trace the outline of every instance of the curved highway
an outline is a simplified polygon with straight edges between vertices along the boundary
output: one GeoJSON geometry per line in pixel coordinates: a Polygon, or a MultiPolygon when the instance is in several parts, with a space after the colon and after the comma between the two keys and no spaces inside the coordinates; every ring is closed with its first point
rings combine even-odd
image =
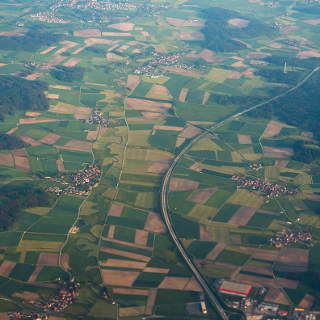
{"type": "MultiPolygon", "coordinates": [[[[178,238],[172,225],[169,212],[167,194],[168,196],[168,188],[172,173],[178,162],[189,150],[193,145],[206,135],[208,134],[208,129],[197,136],[183,149],[180,152],[173,160],[164,177],[161,192],[161,212],[166,226],[170,235],[183,259],[188,266],[192,273],[199,283],[206,294],[210,302],[215,308],[223,320],[229,319],[225,309],[231,310],[221,303],[215,290],[209,287],[206,281],[188,255],[181,242],[178,238]]],[[[285,96],[302,86],[305,82],[311,78],[313,74],[320,70],[320,67],[315,67],[306,77],[293,87],[289,89],[285,92],[257,105],[250,107],[227,118],[215,124],[209,128],[210,131],[214,130],[222,126],[226,122],[232,119],[245,114],[253,110],[261,107],[280,98],[285,96]]],[[[240,310],[234,310],[234,312],[240,312],[240,310]]]]}

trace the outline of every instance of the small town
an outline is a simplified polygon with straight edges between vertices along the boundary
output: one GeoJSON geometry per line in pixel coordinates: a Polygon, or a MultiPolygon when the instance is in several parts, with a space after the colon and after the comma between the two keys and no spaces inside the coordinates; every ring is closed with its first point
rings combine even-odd
{"type": "Polygon", "coordinates": [[[91,124],[96,124],[101,126],[102,127],[106,128],[108,125],[108,121],[103,114],[104,113],[97,109],[94,109],[91,114],[89,119],[86,120],[86,123],[91,124]]]}
{"type": "Polygon", "coordinates": [[[297,193],[297,191],[295,190],[290,189],[285,186],[282,186],[278,184],[273,184],[267,181],[255,178],[247,177],[243,177],[235,175],[233,175],[231,179],[237,182],[237,188],[240,189],[245,189],[251,191],[257,191],[268,199],[279,197],[281,195],[293,195],[297,193]]]}
{"type": "Polygon", "coordinates": [[[270,241],[273,246],[277,248],[279,248],[287,246],[294,243],[310,243],[311,240],[312,242],[312,234],[309,232],[294,232],[284,231],[282,232],[277,232],[275,236],[276,237],[271,238],[270,241]]]}
{"type": "Polygon", "coordinates": [[[76,196],[80,196],[84,197],[88,195],[93,186],[97,183],[99,179],[101,174],[101,170],[99,166],[94,164],[92,165],[88,165],[83,169],[78,171],[76,174],[72,175],[72,182],[70,183],[64,180],[64,176],[61,177],[61,179],[57,178],[49,178],[54,182],[58,183],[62,186],[53,186],[46,188],[46,192],[52,192],[58,195],[58,196],[63,194],[68,195],[76,196]]]}

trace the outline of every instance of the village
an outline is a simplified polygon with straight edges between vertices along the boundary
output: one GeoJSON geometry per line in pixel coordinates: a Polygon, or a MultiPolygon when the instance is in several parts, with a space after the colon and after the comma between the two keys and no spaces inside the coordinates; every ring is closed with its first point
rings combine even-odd
{"type": "Polygon", "coordinates": [[[235,175],[233,175],[231,179],[237,182],[237,188],[240,189],[246,189],[250,191],[257,191],[268,199],[270,199],[278,197],[281,195],[293,195],[297,193],[297,191],[295,190],[290,189],[285,186],[282,186],[278,184],[273,184],[267,181],[256,178],[248,177],[243,177],[235,175]]]}
{"type": "Polygon", "coordinates": [[[91,114],[89,119],[85,120],[87,124],[96,124],[101,126],[102,127],[106,128],[108,125],[108,121],[104,116],[103,112],[97,109],[94,109],[91,114]]]}
{"type": "Polygon", "coordinates": [[[277,232],[275,236],[276,237],[271,238],[270,241],[273,246],[277,248],[279,248],[287,246],[291,244],[298,243],[310,243],[312,240],[312,234],[309,232],[297,232],[283,231],[281,232],[277,232]]]}
{"type": "MultiPolygon", "coordinates": [[[[76,297],[79,295],[79,290],[80,284],[76,282],[74,278],[66,282],[62,282],[62,286],[58,294],[51,297],[47,300],[43,300],[35,301],[31,302],[36,308],[42,310],[41,312],[34,312],[30,313],[22,312],[17,312],[9,313],[9,318],[13,320],[24,319],[28,319],[43,320],[48,319],[47,313],[52,312],[58,312],[62,311],[71,305],[76,297]]],[[[59,283],[62,280],[58,278],[59,283]]]]}
{"type": "Polygon", "coordinates": [[[97,184],[101,174],[101,170],[99,166],[93,164],[91,165],[87,165],[84,169],[80,170],[75,174],[71,178],[71,182],[64,181],[65,175],[60,178],[48,178],[52,180],[52,181],[60,184],[60,186],[53,186],[46,188],[46,192],[52,192],[59,196],[63,194],[67,195],[76,196],[86,197],[89,193],[93,186],[97,184]]]}

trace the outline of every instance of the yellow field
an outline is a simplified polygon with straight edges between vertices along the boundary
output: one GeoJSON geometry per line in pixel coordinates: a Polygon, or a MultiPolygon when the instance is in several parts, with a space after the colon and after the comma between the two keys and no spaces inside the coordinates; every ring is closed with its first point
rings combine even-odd
{"type": "Polygon", "coordinates": [[[212,68],[210,72],[206,75],[205,74],[205,78],[211,81],[213,81],[218,83],[222,83],[229,77],[232,72],[231,70],[215,68],[212,68]]]}
{"type": "Polygon", "coordinates": [[[228,174],[244,174],[246,170],[245,169],[245,168],[238,167],[224,166],[216,166],[204,164],[203,163],[201,164],[202,168],[215,171],[218,172],[228,174]]]}
{"type": "Polygon", "coordinates": [[[171,153],[159,150],[151,149],[128,148],[127,151],[126,155],[128,159],[143,160],[155,161],[160,160],[164,160],[172,158],[173,156],[171,153]]]}
{"type": "Polygon", "coordinates": [[[217,213],[218,209],[213,207],[206,206],[204,205],[198,204],[194,206],[194,207],[188,214],[189,217],[195,218],[200,221],[203,220],[205,220],[212,217],[217,213]]]}
{"type": "Polygon", "coordinates": [[[302,184],[300,185],[307,184],[312,184],[312,180],[311,176],[305,173],[302,173],[298,175],[298,176],[294,178],[294,183],[297,184],[302,184]]]}
{"type": "Polygon", "coordinates": [[[39,215],[43,215],[47,214],[50,210],[50,208],[48,207],[32,207],[34,208],[29,208],[24,210],[27,211],[27,212],[39,215]]]}
{"type": "Polygon", "coordinates": [[[124,171],[130,173],[138,173],[136,172],[143,173],[147,173],[148,169],[152,162],[140,160],[126,160],[125,165],[124,171]]]}
{"type": "Polygon", "coordinates": [[[142,80],[145,82],[157,84],[163,84],[169,80],[170,78],[171,77],[164,76],[160,76],[156,78],[153,78],[144,76],[143,75],[142,80]]]}
{"type": "Polygon", "coordinates": [[[120,317],[125,317],[136,316],[144,314],[145,308],[144,306],[140,306],[136,307],[123,307],[119,309],[119,313],[120,317]]]}
{"type": "Polygon", "coordinates": [[[256,208],[260,208],[263,203],[264,203],[264,199],[263,197],[243,189],[239,189],[229,198],[228,202],[235,204],[237,204],[242,206],[246,206],[256,208]]]}
{"type": "Polygon", "coordinates": [[[99,210],[97,210],[92,207],[96,204],[93,202],[89,201],[85,201],[82,206],[81,209],[81,213],[79,214],[84,215],[90,215],[95,213],[99,210]]]}
{"type": "Polygon", "coordinates": [[[63,243],[61,242],[51,241],[47,241],[27,240],[21,240],[17,248],[18,253],[19,252],[24,251],[42,251],[55,252],[59,251],[60,248],[63,243]]]}
{"type": "Polygon", "coordinates": [[[224,151],[219,146],[210,139],[209,138],[205,138],[203,139],[202,139],[194,145],[191,149],[193,151],[205,150],[214,151],[224,151]]]}
{"type": "Polygon", "coordinates": [[[149,137],[151,134],[151,130],[137,130],[135,131],[130,131],[129,134],[129,139],[128,141],[129,145],[136,146],[148,147],[150,146],[148,141],[149,137]]]}
{"type": "Polygon", "coordinates": [[[318,216],[306,214],[302,214],[301,216],[300,214],[300,223],[306,225],[314,226],[315,228],[319,228],[320,226],[320,217],[318,216]]]}
{"type": "Polygon", "coordinates": [[[265,169],[265,173],[264,173],[266,181],[267,180],[271,180],[269,181],[276,180],[279,178],[280,170],[278,167],[272,166],[267,166],[263,169],[265,169]]]}
{"type": "Polygon", "coordinates": [[[136,198],[135,205],[139,207],[147,208],[147,209],[153,207],[155,194],[152,192],[139,192],[136,198]]]}

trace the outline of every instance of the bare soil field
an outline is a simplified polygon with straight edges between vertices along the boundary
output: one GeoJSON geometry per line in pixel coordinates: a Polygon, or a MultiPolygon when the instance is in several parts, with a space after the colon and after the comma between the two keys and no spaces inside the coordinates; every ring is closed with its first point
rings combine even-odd
{"type": "Polygon", "coordinates": [[[57,161],[56,159],[56,164],[59,172],[65,172],[65,169],[63,160],[59,159],[57,161]]]}
{"type": "Polygon", "coordinates": [[[122,23],[118,23],[109,25],[108,27],[114,29],[116,29],[122,31],[132,31],[134,29],[135,25],[132,23],[124,22],[122,23]]]}
{"type": "Polygon", "coordinates": [[[314,303],[315,299],[315,297],[309,294],[306,294],[302,300],[300,302],[298,306],[298,307],[306,309],[311,309],[314,303]]]}
{"type": "Polygon", "coordinates": [[[25,149],[23,147],[22,149],[18,149],[12,150],[12,153],[14,157],[18,156],[23,157],[27,157],[28,155],[25,149]]]}
{"type": "MultiPolygon", "coordinates": [[[[86,47],[89,47],[93,45],[100,44],[111,44],[119,41],[110,40],[110,39],[93,38],[87,38],[89,39],[85,39],[84,42],[86,45],[86,47]]],[[[85,48],[80,48],[82,49],[81,51],[85,48]]]]}
{"type": "Polygon", "coordinates": [[[185,102],[186,100],[187,94],[188,96],[189,89],[187,88],[183,88],[180,92],[179,97],[179,101],[181,102],[185,102]]]}
{"type": "Polygon", "coordinates": [[[148,169],[148,172],[152,173],[156,173],[159,174],[164,173],[169,166],[169,161],[154,161],[150,166],[148,169]]]}
{"type": "Polygon", "coordinates": [[[147,231],[143,230],[136,230],[135,237],[135,244],[145,246],[147,246],[148,236],[149,233],[147,231]]]}
{"type": "Polygon", "coordinates": [[[255,208],[245,207],[245,206],[238,209],[228,222],[229,224],[233,224],[239,226],[245,226],[253,216],[255,214],[256,210],[255,208]]]}
{"type": "Polygon", "coordinates": [[[113,202],[109,210],[108,215],[109,216],[120,217],[123,209],[124,207],[124,205],[122,204],[113,202]]]}
{"type": "Polygon", "coordinates": [[[171,270],[169,269],[163,268],[147,267],[142,271],[149,273],[155,273],[166,274],[171,270]]]}
{"type": "Polygon", "coordinates": [[[110,248],[101,248],[101,251],[104,252],[119,256],[133,259],[142,261],[149,262],[151,258],[150,257],[139,254],[137,254],[126,251],[110,248]]]}
{"type": "Polygon", "coordinates": [[[279,251],[277,250],[268,250],[256,248],[246,247],[240,247],[237,249],[239,249],[244,252],[253,255],[253,258],[256,259],[266,260],[270,261],[274,261],[276,260],[278,255],[279,255],[279,251]]]}
{"type": "Polygon", "coordinates": [[[178,148],[184,143],[186,139],[178,136],[176,141],[176,145],[174,145],[178,148]]]}
{"type": "Polygon", "coordinates": [[[41,119],[43,120],[32,118],[27,118],[23,119],[20,119],[19,122],[21,124],[34,124],[43,123],[56,122],[60,120],[56,119],[41,119]]]}
{"type": "Polygon", "coordinates": [[[0,154],[0,165],[3,166],[10,166],[10,167],[14,166],[14,160],[11,154],[0,154]]]}
{"type": "Polygon", "coordinates": [[[33,292],[27,291],[23,291],[25,292],[18,292],[13,294],[13,296],[17,297],[29,302],[31,301],[35,301],[40,297],[39,294],[33,292]]]}
{"type": "Polygon", "coordinates": [[[293,154],[293,149],[291,148],[277,148],[265,146],[263,146],[263,150],[264,154],[265,157],[274,158],[287,158],[292,156],[293,154]]]}
{"type": "Polygon", "coordinates": [[[6,132],[6,134],[10,135],[17,131],[18,129],[18,127],[15,127],[6,132]]]}
{"type": "Polygon", "coordinates": [[[178,132],[183,130],[183,127],[173,126],[159,125],[155,125],[154,128],[156,130],[174,131],[177,131],[178,132]]]}
{"type": "Polygon", "coordinates": [[[228,22],[230,25],[240,28],[245,28],[249,25],[250,21],[248,20],[237,18],[233,18],[235,19],[229,19],[228,22]]]}
{"type": "Polygon", "coordinates": [[[138,289],[119,288],[118,288],[112,288],[113,293],[116,294],[133,295],[148,296],[149,292],[148,290],[138,289]]]}
{"type": "Polygon", "coordinates": [[[42,145],[39,141],[35,140],[30,137],[26,136],[20,136],[19,138],[24,142],[31,145],[32,146],[38,146],[42,145]]]}
{"type": "Polygon", "coordinates": [[[260,267],[254,266],[248,265],[250,266],[245,266],[241,268],[241,271],[244,271],[256,273],[258,274],[272,276],[273,273],[272,272],[271,267],[260,267]]]}
{"type": "Polygon", "coordinates": [[[308,20],[304,20],[305,23],[312,25],[319,25],[320,23],[320,19],[310,19],[308,20]]]}
{"type": "Polygon", "coordinates": [[[51,253],[41,252],[38,259],[38,265],[44,265],[53,266],[57,266],[58,264],[58,262],[59,254],[55,253],[51,253]]]}
{"type": "Polygon", "coordinates": [[[194,190],[198,189],[199,185],[199,182],[186,179],[176,178],[172,178],[170,182],[170,191],[183,191],[194,190]]]}
{"type": "Polygon", "coordinates": [[[0,312],[0,320],[10,320],[8,313],[4,312],[0,312]]]}
{"type": "Polygon", "coordinates": [[[144,228],[146,231],[158,233],[164,233],[166,232],[166,228],[161,218],[158,214],[151,212],[150,212],[147,218],[147,220],[144,228]]]}
{"type": "Polygon", "coordinates": [[[117,270],[103,269],[102,272],[103,282],[108,285],[114,286],[118,286],[131,287],[139,275],[140,274],[139,272],[131,271],[123,271],[117,270]]]}
{"type": "Polygon", "coordinates": [[[73,87],[62,85],[49,85],[49,88],[57,89],[66,90],[71,90],[72,88],[73,87]]]}
{"type": "Polygon", "coordinates": [[[106,56],[107,60],[107,61],[112,62],[117,62],[122,60],[123,59],[122,57],[115,54],[111,52],[108,52],[106,56]]]}
{"type": "Polygon", "coordinates": [[[201,129],[198,128],[194,126],[190,126],[190,125],[185,128],[184,129],[179,136],[183,138],[188,139],[192,138],[196,136],[200,133],[201,133],[201,129]]]}
{"type": "Polygon", "coordinates": [[[74,36],[79,37],[101,37],[101,31],[98,29],[86,29],[82,30],[76,31],[74,33],[74,36]]]}
{"type": "Polygon", "coordinates": [[[145,314],[148,315],[152,315],[153,311],[153,308],[155,304],[157,295],[157,288],[151,288],[149,291],[147,303],[145,310],[145,314]]]}
{"type": "Polygon", "coordinates": [[[221,252],[225,249],[226,245],[222,243],[218,243],[208,254],[206,257],[206,260],[215,260],[221,252]]]}
{"type": "Polygon", "coordinates": [[[275,162],[275,166],[279,167],[280,168],[286,168],[287,164],[288,166],[289,160],[276,160],[275,162]]]}
{"type": "Polygon", "coordinates": [[[32,74],[31,74],[25,77],[23,77],[27,80],[31,80],[31,81],[35,80],[41,76],[41,73],[37,72],[32,74]]]}
{"type": "Polygon", "coordinates": [[[124,268],[139,269],[143,270],[145,268],[146,264],[146,262],[133,261],[129,260],[112,259],[108,259],[107,261],[99,263],[102,265],[100,266],[109,267],[124,268]]]}
{"type": "Polygon", "coordinates": [[[16,264],[16,262],[13,262],[11,261],[6,260],[2,262],[0,266],[0,275],[4,277],[8,277],[15,266],[16,264]]]}
{"type": "Polygon", "coordinates": [[[168,276],[164,278],[164,279],[161,283],[158,288],[165,289],[184,290],[184,289],[190,280],[190,278],[184,277],[178,277],[168,276]]]}
{"type": "Polygon", "coordinates": [[[251,65],[267,65],[268,63],[266,61],[260,60],[251,60],[249,61],[251,65]]]}
{"type": "Polygon", "coordinates": [[[209,99],[211,94],[209,92],[205,92],[203,97],[202,104],[203,105],[207,104],[207,103],[209,99]]]}
{"type": "Polygon", "coordinates": [[[269,122],[265,130],[264,129],[263,137],[272,137],[278,135],[282,129],[283,128],[288,126],[279,122],[273,120],[269,122]]]}
{"type": "Polygon", "coordinates": [[[78,58],[72,58],[70,59],[63,64],[64,66],[69,67],[73,67],[77,65],[80,61],[80,59],[78,58]]]}
{"type": "Polygon", "coordinates": [[[320,58],[320,50],[317,50],[313,49],[315,50],[302,51],[297,54],[297,58],[302,59],[306,59],[314,57],[318,58],[319,56],[320,58]]]}
{"type": "Polygon", "coordinates": [[[151,112],[142,112],[142,116],[143,115],[145,119],[149,120],[149,119],[151,120],[159,118],[161,115],[161,113],[151,112]]]}
{"type": "Polygon", "coordinates": [[[192,291],[201,292],[202,290],[201,286],[199,284],[196,279],[192,277],[185,287],[184,286],[184,290],[188,291],[192,291]]]}
{"type": "Polygon", "coordinates": [[[261,52],[251,52],[247,54],[247,58],[250,59],[261,59],[271,56],[271,53],[261,52]]]}
{"type": "Polygon", "coordinates": [[[55,113],[69,114],[73,114],[76,116],[81,116],[88,117],[91,113],[92,109],[91,108],[83,107],[79,107],[72,105],[60,102],[56,105],[54,105],[50,107],[49,111],[55,113]]]}
{"type": "Polygon", "coordinates": [[[110,225],[108,232],[108,238],[106,239],[113,239],[114,237],[115,229],[115,225],[110,225]]]}
{"type": "Polygon", "coordinates": [[[276,261],[275,268],[276,270],[286,272],[303,272],[307,271],[308,267],[309,259],[309,250],[305,249],[295,248],[282,248],[278,257],[276,261]]]}
{"type": "Polygon", "coordinates": [[[137,75],[128,75],[126,87],[131,90],[134,91],[137,86],[138,86],[141,81],[140,77],[137,75]]]}
{"type": "Polygon", "coordinates": [[[285,294],[283,293],[281,289],[275,288],[270,288],[267,294],[264,299],[264,301],[274,303],[286,305],[290,305],[290,303],[287,298],[285,294]]]}
{"type": "Polygon", "coordinates": [[[68,142],[63,146],[57,146],[57,148],[71,150],[87,152],[91,152],[92,150],[92,144],[93,143],[84,141],[78,140],[71,140],[68,142]]]}
{"type": "Polygon", "coordinates": [[[51,94],[53,93],[49,94],[46,95],[48,99],[59,99],[60,95],[58,94],[51,94]]]}
{"type": "Polygon", "coordinates": [[[56,48],[56,46],[52,46],[40,52],[41,55],[47,54],[56,48]]]}
{"type": "Polygon", "coordinates": [[[206,203],[209,199],[218,189],[218,187],[213,187],[215,188],[210,188],[198,190],[191,193],[189,197],[187,198],[188,200],[198,204],[202,204],[206,203]]]}
{"type": "Polygon", "coordinates": [[[196,125],[212,125],[215,123],[211,121],[190,121],[189,123],[196,125]]]}
{"type": "Polygon", "coordinates": [[[57,142],[61,137],[61,136],[51,133],[48,134],[40,140],[39,141],[39,142],[52,145],[53,144],[57,142]]]}
{"type": "Polygon", "coordinates": [[[215,55],[213,51],[207,49],[203,49],[200,53],[191,53],[186,56],[188,57],[198,59],[200,58],[209,63],[217,62],[222,61],[223,61],[223,58],[217,57],[215,55]]]}
{"type": "Polygon", "coordinates": [[[282,33],[287,34],[291,33],[291,32],[299,29],[299,27],[295,25],[289,25],[291,26],[287,26],[280,29],[282,33]]]}
{"type": "Polygon", "coordinates": [[[48,62],[47,64],[48,65],[42,68],[44,69],[49,69],[56,65],[60,64],[64,59],[65,61],[65,57],[63,56],[59,56],[55,57],[48,62]]]}
{"type": "Polygon", "coordinates": [[[202,224],[199,224],[200,234],[200,240],[205,241],[210,241],[212,240],[212,236],[211,232],[208,231],[206,226],[202,224]]]}
{"type": "Polygon", "coordinates": [[[132,34],[127,32],[102,32],[102,36],[107,37],[128,37],[132,36],[132,34]]]}
{"type": "Polygon", "coordinates": [[[172,97],[169,91],[165,86],[156,84],[155,85],[154,84],[146,95],[147,98],[151,98],[163,100],[171,100],[172,98],[172,97]]]}
{"type": "Polygon", "coordinates": [[[172,103],[159,102],[146,100],[134,98],[126,98],[125,101],[128,107],[137,110],[141,110],[158,112],[162,113],[165,112],[172,107],[172,103]]]}
{"type": "Polygon", "coordinates": [[[99,132],[98,130],[92,131],[89,130],[87,133],[87,135],[86,139],[91,141],[95,141],[97,139],[99,132]]]}
{"type": "Polygon", "coordinates": [[[61,265],[64,270],[69,270],[70,268],[70,263],[69,265],[70,259],[69,254],[67,253],[63,253],[61,257],[61,265]]]}
{"type": "Polygon", "coordinates": [[[237,135],[239,144],[252,144],[252,141],[251,136],[247,135],[239,134],[237,135]]]}
{"type": "Polygon", "coordinates": [[[29,117],[36,117],[41,115],[41,113],[39,112],[26,112],[25,115],[29,117]]]}

